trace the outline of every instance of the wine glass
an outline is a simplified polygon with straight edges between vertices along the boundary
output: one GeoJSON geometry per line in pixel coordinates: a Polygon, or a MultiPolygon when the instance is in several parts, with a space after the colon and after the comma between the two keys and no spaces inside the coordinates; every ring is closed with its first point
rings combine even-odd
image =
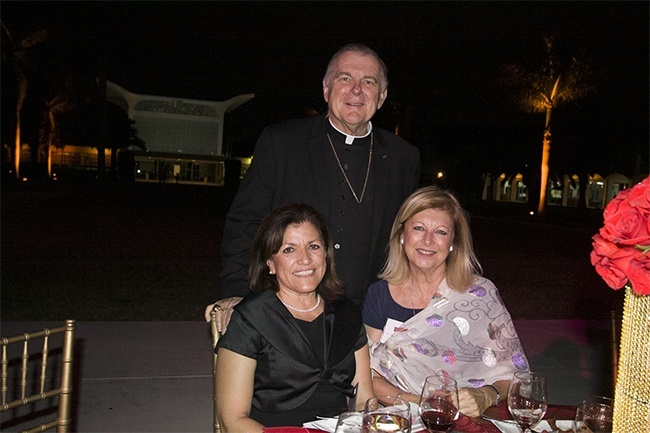
{"type": "Polygon", "coordinates": [[[392,396],[377,396],[367,400],[363,413],[362,428],[363,433],[377,432],[384,433],[411,433],[411,423],[410,406],[408,402],[400,398],[392,396]]]}
{"type": "Polygon", "coordinates": [[[509,411],[524,433],[531,433],[530,427],[540,421],[546,413],[548,407],[547,398],[547,390],[545,378],[540,374],[532,372],[516,372],[512,380],[508,393],[507,403],[509,411]]]}
{"type": "Polygon", "coordinates": [[[450,431],[459,416],[458,405],[459,407],[457,382],[453,379],[440,375],[426,377],[420,397],[419,406],[419,416],[429,432],[434,433],[444,433],[450,431]]]}
{"type": "Polygon", "coordinates": [[[577,407],[574,426],[574,432],[579,433],[585,433],[589,432],[598,433],[612,433],[613,399],[599,396],[589,396],[577,407]]]}

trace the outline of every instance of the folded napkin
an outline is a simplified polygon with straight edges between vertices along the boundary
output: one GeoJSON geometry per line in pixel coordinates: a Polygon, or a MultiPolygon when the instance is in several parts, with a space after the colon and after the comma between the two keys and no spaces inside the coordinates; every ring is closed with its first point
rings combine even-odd
{"type": "Polygon", "coordinates": [[[421,420],[419,413],[419,405],[413,402],[409,402],[410,406],[412,425],[411,431],[414,433],[417,432],[424,431],[426,432],[427,430],[421,420]]]}
{"type": "Polygon", "coordinates": [[[285,427],[265,427],[263,430],[264,433],[323,433],[323,430],[309,428],[303,427],[287,426],[285,427]]]}
{"type": "MultiPolygon", "coordinates": [[[[303,427],[308,428],[315,429],[319,429],[329,433],[334,433],[336,428],[337,418],[327,418],[313,421],[303,424],[303,427]]],[[[415,433],[415,432],[426,431],[425,427],[422,423],[419,416],[419,406],[414,403],[410,403],[411,417],[412,424],[411,431],[415,433]]]]}
{"type": "MultiPolygon", "coordinates": [[[[552,433],[565,431],[572,432],[573,425],[573,421],[563,420],[556,421],[556,426],[561,430],[553,430],[546,420],[543,420],[531,428],[532,431],[541,433],[543,432],[552,433]]],[[[520,433],[520,430],[517,424],[512,421],[504,421],[490,420],[502,433],[520,433]]]]}
{"type": "Polygon", "coordinates": [[[321,419],[302,424],[306,428],[316,429],[331,433],[335,432],[337,422],[337,418],[327,418],[325,419],[321,419]]]}
{"type": "MultiPolygon", "coordinates": [[[[328,418],[326,419],[318,420],[302,424],[304,428],[316,429],[324,431],[330,433],[334,433],[336,428],[337,418],[328,418]]],[[[425,426],[421,422],[418,414],[416,420],[412,415],[412,426],[411,431],[414,432],[426,431],[425,426]]]]}

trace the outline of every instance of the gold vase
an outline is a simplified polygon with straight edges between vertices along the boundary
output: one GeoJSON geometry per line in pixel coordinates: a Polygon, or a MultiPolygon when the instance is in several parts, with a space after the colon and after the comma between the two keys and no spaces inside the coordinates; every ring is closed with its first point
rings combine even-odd
{"type": "Polygon", "coordinates": [[[641,296],[636,294],[630,286],[626,286],[624,308],[621,332],[620,354],[615,393],[613,428],[613,433],[650,433],[650,296],[641,296]]]}

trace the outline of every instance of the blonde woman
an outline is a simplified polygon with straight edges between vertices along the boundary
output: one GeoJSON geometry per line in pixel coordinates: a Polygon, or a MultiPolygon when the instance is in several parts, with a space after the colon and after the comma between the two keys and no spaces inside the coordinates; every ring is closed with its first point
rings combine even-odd
{"type": "Polygon", "coordinates": [[[510,379],[515,371],[528,369],[528,363],[509,314],[492,282],[480,276],[482,271],[474,253],[468,219],[456,198],[451,193],[433,186],[416,190],[401,206],[391,230],[388,259],[378,281],[369,287],[363,306],[363,317],[371,347],[371,362],[375,392],[382,395],[396,395],[417,403],[425,377],[436,374],[447,375],[456,380],[459,386],[460,411],[469,416],[478,416],[507,395],[510,379]]]}

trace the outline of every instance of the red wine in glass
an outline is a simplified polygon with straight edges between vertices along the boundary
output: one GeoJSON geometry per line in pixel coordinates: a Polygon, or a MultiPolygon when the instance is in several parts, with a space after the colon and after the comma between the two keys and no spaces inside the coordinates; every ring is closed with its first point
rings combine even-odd
{"type": "Polygon", "coordinates": [[[455,417],[449,413],[444,412],[436,409],[420,410],[420,418],[427,429],[432,433],[446,433],[452,428],[455,422],[455,417]]]}
{"type": "MultiPolygon", "coordinates": [[[[437,378],[427,378],[420,401],[419,408],[420,417],[427,430],[431,433],[445,433],[450,431],[458,418],[459,413],[457,407],[457,386],[455,381],[452,383],[441,383],[441,380],[437,378]]],[[[443,381],[452,379],[441,378],[443,381]]]]}

